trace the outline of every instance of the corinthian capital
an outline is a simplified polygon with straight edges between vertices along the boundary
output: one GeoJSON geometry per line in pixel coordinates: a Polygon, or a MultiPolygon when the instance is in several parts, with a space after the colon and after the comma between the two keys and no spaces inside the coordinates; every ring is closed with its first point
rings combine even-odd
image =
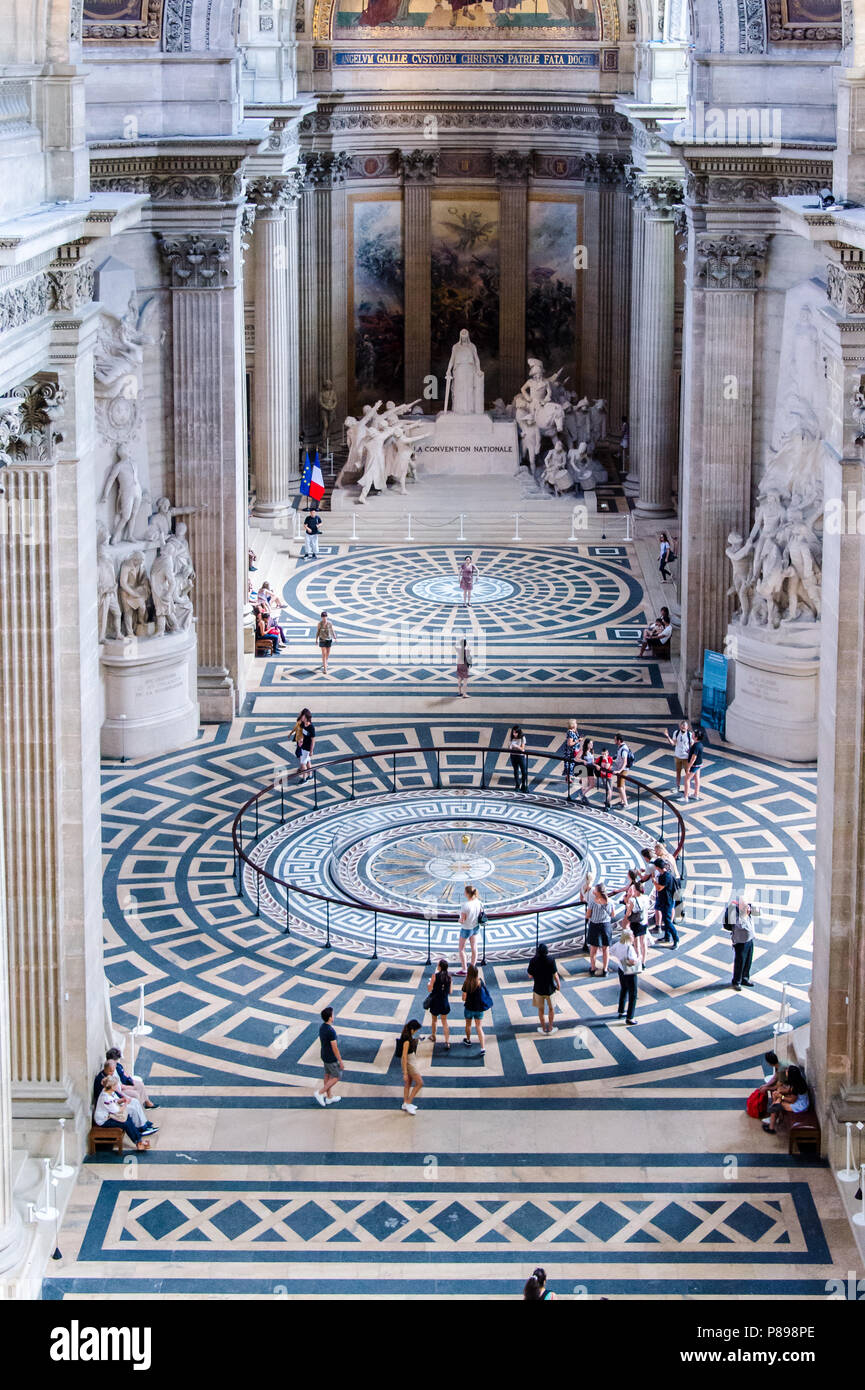
{"type": "Polygon", "coordinates": [[[493,153],[495,176],[500,183],[525,183],[532,171],[533,162],[532,153],[516,150],[493,153]]]}
{"type": "Polygon", "coordinates": [[[673,217],[682,201],[683,195],[682,186],[678,180],[666,177],[644,177],[639,179],[638,194],[650,215],[661,217],[673,217]]]}
{"type": "Polygon", "coordinates": [[[409,183],[421,183],[432,182],[437,175],[439,154],[437,149],[416,149],[409,151],[399,151],[399,162],[400,172],[404,182],[409,183]]]}
{"type": "Polygon", "coordinates": [[[230,244],[227,237],[190,233],[177,236],[162,235],[159,239],[159,248],[169,271],[172,285],[177,288],[219,288],[222,278],[228,275],[231,255],[230,244]]]}
{"type": "Polygon", "coordinates": [[[290,180],[282,176],[273,176],[267,175],[249,181],[245,189],[247,202],[255,207],[257,214],[262,216],[277,215],[284,211],[291,196],[292,185],[290,180]]]}
{"type": "Polygon", "coordinates": [[[756,237],[729,233],[718,236],[699,236],[696,246],[696,282],[701,288],[718,290],[723,289],[755,289],[764,272],[768,248],[768,238],[756,237]]]}

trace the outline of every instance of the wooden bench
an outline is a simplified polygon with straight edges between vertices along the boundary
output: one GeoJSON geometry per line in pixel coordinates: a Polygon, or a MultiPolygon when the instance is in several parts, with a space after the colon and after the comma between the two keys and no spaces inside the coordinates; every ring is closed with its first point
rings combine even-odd
{"type": "Polygon", "coordinates": [[[275,655],[275,648],[273,642],[269,639],[257,638],[255,644],[255,656],[258,657],[260,656],[271,657],[275,655]]]}
{"type": "Polygon", "coordinates": [[[112,1126],[108,1127],[92,1124],[88,1135],[87,1150],[89,1155],[93,1155],[98,1148],[105,1148],[122,1154],[125,1135],[124,1129],[112,1126]]]}
{"type": "Polygon", "coordinates": [[[792,1156],[804,1152],[812,1152],[819,1155],[821,1148],[821,1127],[812,1103],[807,1110],[797,1113],[782,1111],[778,1118],[778,1132],[786,1131],[788,1138],[788,1153],[792,1156]]]}

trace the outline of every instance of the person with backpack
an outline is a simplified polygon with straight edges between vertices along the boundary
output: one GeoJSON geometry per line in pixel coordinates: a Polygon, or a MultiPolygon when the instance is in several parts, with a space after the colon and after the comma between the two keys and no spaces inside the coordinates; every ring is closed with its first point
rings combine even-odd
{"type": "Polygon", "coordinates": [[[612,771],[616,779],[616,789],[621,807],[626,808],[628,804],[626,783],[627,779],[627,773],[634,765],[634,755],[621,734],[617,733],[615,737],[616,752],[612,767],[612,771]]]}
{"type": "Polygon", "coordinates": [[[415,1065],[418,1042],[417,1034],[422,1026],[418,1019],[410,1019],[404,1026],[400,1035],[397,1046],[403,1073],[403,1095],[402,1110],[413,1115],[417,1112],[417,1106],[414,1102],[424,1083],[415,1065]]]}
{"type": "Polygon", "coordinates": [[[316,642],[320,649],[323,675],[327,675],[328,662],[332,646],[336,638],[335,629],[329,617],[327,610],[323,610],[316,629],[316,642]]]}
{"type": "Polygon", "coordinates": [[[761,1121],[765,1131],[772,1134],[776,1132],[778,1119],[782,1112],[802,1113],[810,1108],[810,1099],[806,1079],[800,1068],[794,1064],[787,1066],[785,1083],[777,1088],[772,1094],[772,1102],[769,1107],[769,1117],[761,1121]]]}
{"type": "Polygon", "coordinates": [[[635,940],[630,927],[624,926],[621,931],[619,941],[612,947],[611,955],[618,969],[620,983],[617,1018],[626,1017],[626,1026],[634,1026],[635,1022],[634,1016],[637,996],[637,978],[642,968],[642,961],[635,944],[635,940]]]}
{"type": "Polygon", "coordinates": [[[547,1288],[547,1278],[546,1271],[539,1266],[533,1272],[524,1286],[523,1299],[527,1301],[547,1301],[555,1299],[555,1293],[547,1288]]]}
{"type": "Polygon", "coordinates": [[[669,573],[668,566],[677,558],[669,538],[666,532],[661,532],[659,538],[659,571],[662,581],[666,582],[669,578],[669,573]]]}
{"type": "Polygon", "coordinates": [[[594,789],[596,785],[597,772],[593,741],[589,736],[583,739],[581,751],[581,760],[584,770],[584,781],[579,799],[581,805],[588,806],[589,795],[594,789]]]}
{"type": "Polygon", "coordinates": [[[780,1060],[774,1051],[769,1051],[764,1056],[764,1060],[772,1069],[771,1075],[765,1078],[764,1082],[749,1095],[746,1102],[746,1112],[750,1118],[762,1118],[766,1115],[769,1103],[769,1098],[774,1089],[787,1085],[787,1068],[781,1064],[780,1060]]]}
{"type": "Polygon", "coordinates": [[[685,774],[690,758],[693,739],[688,719],[681,719],[675,731],[665,730],[665,737],[674,750],[677,794],[682,794],[682,779],[685,774]]]}
{"type": "Polygon", "coordinates": [[[449,1051],[450,1045],[448,1015],[450,1011],[449,996],[453,986],[446,959],[440,959],[436,970],[429,982],[429,992],[423,1006],[431,1013],[431,1031],[429,1039],[435,1049],[437,1021],[441,1018],[444,1035],[444,1046],[449,1051]]]}
{"type": "Polygon", "coordinates": [[[608,750],[604,748],[597,763],[597,772],[599,789],[603,790],[604,796],[604,811],[610,811],[613,759],[608,750]]]}
{"type": "Polygon", "coordinates": [[[671,944],[671,950],[676,950],[680,942],[674,919],[676,885],[676,880],[664,858],[658,857],[652,862],[655,869],[656,910],[660,918],[660,925],[664,933],[657,944],[671,944]]]}
{"type": "Polygon", "coordinates": [[[555,958],[550,955],[546,943],[540,943],[528,966],[527,973],[533,980],[533,990],[532,1001],[538,1012],[539,1020],[538,1033],[547,1034],[557,1031],[554,1024],[554,994],[561,986],[555,958]],[[545,1010],[549,1011],[549,1024],[546,1023],[545,1010]]]}
{"type": "Polygon", "coordinates": [[[492,1001],[480,971],[475,965],[470,965],[461,991],[464,1005],[465,1029],[464,1045],[471,1046],[471,1024],[475,1024],[481,1057],[485,1056],[485,1039],[482,1023],[484,1012],[492,1007],[492,1001]]]}
{"type": "Polygon", "coordinates": [[[754,987],[754,983],[749,979],[753,960],[755,932],[753,917],[759,914],[759,910],[743,899],[732,899],[725,910],[723,923],[724,929],[730,932],[734,955],[733,974],[730,987],[740,993],[743,986],[754,987]]]}

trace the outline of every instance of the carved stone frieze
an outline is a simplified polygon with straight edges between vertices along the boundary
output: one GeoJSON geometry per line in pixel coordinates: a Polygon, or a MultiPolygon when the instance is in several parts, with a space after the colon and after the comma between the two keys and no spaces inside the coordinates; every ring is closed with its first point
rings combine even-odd
{"type": "Polygon", "coordinates": [[[865,314],[865,266],[862,262],[840,263],[830,262],[827,268],[827,292],[830,303],[844,317],[865,314]]]}
{"type": "Polygon", "coordinates": [[[166,156],[151,158],[133,152],[108,156],[96,151],[91,158],[90,169],[92,190],[103,192],[129,192],[148,195],[153,202],[164,203],[172,202],[196,204],[238,201],[242,195],[242,180],[237,160],[204,155],[166,156]]]}
{"type": "MultiPolygon", "coordinates": [[[[789,22],[783,0],[768,0],[767,4],[769,28],[769,37],[772,42],[815,43],[840,44],[842,40],[842,22],[816,23],[789,22]]],[[[750,7],[755,9],[759,0],[746,0],[750,7]]]]}
{"type": "Polygon", "coordinates": [[[631,132],[630,124],[623,115],[589,106],[548,104],[541,102],[518,106],[501,103],[477,104],[470,110],[459,104],[443,100],[423,103],[407,101],[403,103],[341,103],[338,107],[322,104],[317,111],[304,118],[300,126],[301,134],[310,136],[362,131],[404,133],[424,132],[433,118],[441,130],[454,128],[559,133],[581,133],[627,137],[631,132]]]}

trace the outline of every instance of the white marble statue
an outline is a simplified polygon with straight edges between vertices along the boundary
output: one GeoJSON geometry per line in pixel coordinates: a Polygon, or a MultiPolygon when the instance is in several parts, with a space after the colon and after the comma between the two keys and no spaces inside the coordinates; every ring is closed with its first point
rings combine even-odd
{"type": "Polygon", "coordinates": [[[608,422],[606,401],[602,399],[596,399],[589,409],[589,419],[590,437],[589,441],[591,452],[594,453],[598,446],[606,440],[608,429],[608,422]]]}
{"type": "Polygon", "coordinates": [[[562,440],[557,438],[553,447],[545,456],[544,465],[543,482],[550,487],[556,496],[574,488],[574,480],[568,467],[568,459],[562,440]]]}
{"type": "MultiPolygon", "coordinates": [[[[148,522],[143,539],[160,547],[171,533],[173,518],[180,516],[197,514],[198,508],[193,506],[179,507],[173,506],[169,497],[159,497],[156,502],[154,510],[148,522]]],[[[148,494],[144,493],[144,499],[148,501],[148,494]]]]}
{"type": "Polygon", "coordinates": [[[452,349],[446,373],[445,413],[450,408],[453,414],[483,414],[484,375],[481,370],[476,347],[471,341],[468,330],[462,328],[457,342],[452,349]]]}
{"type": "Polygon", "coordinates": [[[517,410],[516,417],[520,436],[523,455],[528,463],[533,479],[535,475],[536,460],[541,448],[541,432],[537,424],[533,411],[529,409],[517,410]]]}
{"type": "Polygon", "coordinates": [[[179,629],[184,632],[189,630],[193,615],[193,606],[190,595],[195,576],[190,553],[186,538],[186,527],[184,523],[178,523],[176,532],[168,537],[162,554],[170,556],[174,573],[174,613],[179,629]]]}
{"type": "Polygon", "coordinates": [[[177,576],[175,570],[174,556],[170,547],[166,546],[155,558],[151,569],[150,580],[156,623],[156,635],[161,636],[168,632],[174,632],[180,629],[176,608],[177,586],[177,576]]]}
{"type": "Polygon", "coordinates": [[[531,411],[542,434],[557,435],[564,429],[565,406],[554,398],[554,387],[560,372],[551,377],[545,375],[542,360],[533,357],[528,359],[529,376],[513,401],[518,414],[521,409],[531,411]]]}
{"type": "Polygon", "coordinates": [[[97,531],[97,592],[98,636],[100,642],[110,639],[118,639],[121,634],[121,611],[118,599],[117,580],[111,548],[105,528],[99,524],[97,531]]]}
{"type": "Polygon", "coordinates": [[[125,636],[142,636],[146,630],[147,618],[151,595],[149,578],[146,572],[144,554],[140,551],[133,551],[121,561],[118,579],[118,588],[123,632],[125,636]]]}
{"type": "Polygon", "coordinates": [[[337,409],[338,399],[332,381],[328,379],[324,382],[318,398],[320,413],[320,420],[322,438],[329,439],[333,418],[337,409]]]}
{"type": "Polygon", "coordinates": [[[389,426],[381,416],[375,425],[368,428],[364,441],[363,452],[365,463],[364,471],[361,480],[361,492],[357,502],[364,504],[372,488],[384,493],[386,487],[387,475],[385,456],[385,445],[397,432],[399,427],[395,425],[389,426]]]}
{"type": "Polygon", "coordinates": [[[97,395],[112,396],[120,394],[137,395],[139,370],[143,361],[143,347],[153,341],[139,329],[139,314],[136,297],[133,292],[126,311],[120,320],[103,313],[94,351],[94,388],[97,395]]]}
{"type": "Polygon", "coordinates": [[[100,500],[104,504],[108,504],[112,489],[116,486],[116,495],[113,520],[111,526],[111,544],[116,545],[121,540],[132,540],[136,521],[143,497],[142,489],[135,464],[130,455],[129,449],[123,444],[118,444],[116,452],[116,459],[107,473],[100,500]]]}

